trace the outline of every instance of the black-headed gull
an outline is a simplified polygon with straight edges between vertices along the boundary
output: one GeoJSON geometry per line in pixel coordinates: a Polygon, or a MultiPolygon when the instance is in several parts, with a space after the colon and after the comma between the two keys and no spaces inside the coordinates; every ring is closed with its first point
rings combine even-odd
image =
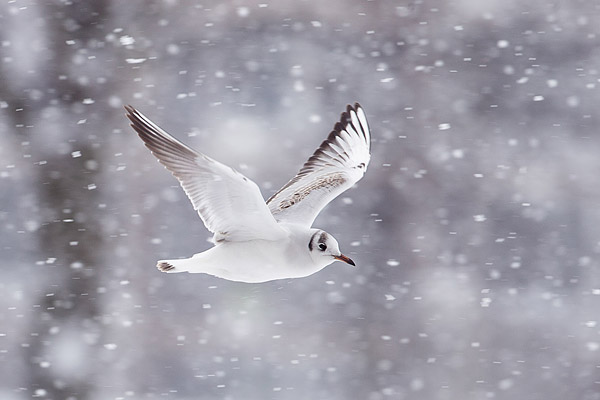
{"type": "Polygon", "coordinates": [[[370,158],[370,131],[364,111],[359,104],[348,105],[333,130],[295,176],[265,203],[258,186],[241,173],[194,150],[175,139],[131,106],[126,106],[131,125],[154,155],[178,180],[207,228],[214,233],[214,247],[185,259],[161,260],[156,264],[159,270],[170,273],[177,272],[204,273],[233,281],[255,283],[287,278],[305,277],[319,271],[336,260],[355,265],[351,259],[341,253],[336,239],[325,231],[311,227],[318,213],[332,200],[360,180],[366,171],[370,158]]]}

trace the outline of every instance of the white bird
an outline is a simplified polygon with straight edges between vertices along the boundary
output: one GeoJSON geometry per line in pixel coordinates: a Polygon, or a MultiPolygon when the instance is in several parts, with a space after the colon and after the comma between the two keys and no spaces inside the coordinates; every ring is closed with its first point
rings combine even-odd
{"type": "Polygon", "coordinates": [[[131,124],[152,154],[176,177],[208,230],[214,233],[214,247],[185,259],[160,260],[157,264],[159,270],[170,273],[177,272],[204,273],[233,281],[256,283],[280,279],[305,277],[319,271],[336,260],[355,265],[351,259],[341,253],[336,239],[325,231],[311,227],[316,216],[328,203],[363,177],[370,159],[370,131],[363,108],[356,103],[348,106],[333,130],[295,176],[265,203],[257,185],[239,172],[194,150],[175,139],[130,105],[126,107],[131,124]]]}

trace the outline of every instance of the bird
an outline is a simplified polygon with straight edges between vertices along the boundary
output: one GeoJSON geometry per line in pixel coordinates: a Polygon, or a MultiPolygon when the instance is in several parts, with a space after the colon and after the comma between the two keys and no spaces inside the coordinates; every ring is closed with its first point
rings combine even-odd
{"type": "Polygon", "coordinates": [[[131,126],[154,156],[179,182],[207,229],[213,233],[212,241],[214,246],[189,258],[158,260],[157,269],[167,273],[203,273],[236,282],[259,283],[282,279],[301,278],[314,274],[336,260],[355,266],[352,259],[341,253],[337,240],[324,230],[312,227],[315,218],[326,205],[361,179],[365,173],[371,157],[371,136],[365,112],[359,103],[347,106],[333,129],[295,176],[265,202],[257,184],[239,172],[180,142],[131,105],[124,106],[131,126]]]}

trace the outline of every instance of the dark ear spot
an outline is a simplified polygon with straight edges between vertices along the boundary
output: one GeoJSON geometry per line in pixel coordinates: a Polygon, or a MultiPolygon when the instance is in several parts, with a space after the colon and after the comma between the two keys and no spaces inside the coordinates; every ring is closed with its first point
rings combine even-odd
{"type": "Polygon", "coordinates": [[[318,232],[315,232],[311,237],[308,244],[309,251],[313,251],[313,244],[315,240],[316,236],[318,232]]]}

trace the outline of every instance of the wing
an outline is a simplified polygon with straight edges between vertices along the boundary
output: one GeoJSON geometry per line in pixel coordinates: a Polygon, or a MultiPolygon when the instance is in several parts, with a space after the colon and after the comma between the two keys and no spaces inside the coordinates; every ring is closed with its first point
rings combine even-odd
{"type": "Polygon", "coordinates": [[[270,210],[274,217],[278,220],[310,227],[318,214],[329,202],[360,180],[364,174],[370,159],[370,132],[365,113],[359,104],[355,102],[354,106],[348,105],[340,120],[326,139],[303,166],[297,175],[284,186],[267,201],[270,210]]]}
{"type": "Polygon", "coordinates": [[[284,230],[279,226],[266,205],[257,185],[252,181],[233,169],[191,149],[168,134],[131,106],[126,106],[131,125],[154,155],[177,179],[207,228],[215,234],[214,238],[215,242],[226,241],[241,241],[257,239],[276,240],[285,236],[284,230]]]}

